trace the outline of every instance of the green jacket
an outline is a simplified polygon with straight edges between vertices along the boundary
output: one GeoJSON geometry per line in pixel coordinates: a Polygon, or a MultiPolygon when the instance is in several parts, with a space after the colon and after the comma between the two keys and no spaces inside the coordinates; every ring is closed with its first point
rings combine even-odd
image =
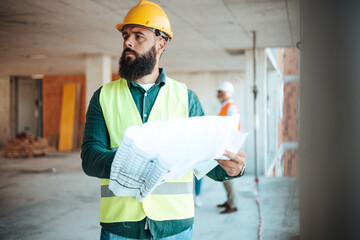
{"type": "MultiPolygon", "coordinates": [[[[102,178],[109,178],[112,162],[116,152],[110,148],[110,142],[109,133],[103,115],[99,100],[99,96],[101,89],[100,87],[94,94],[90,102],[86,116],[86,120],[83,141],[81,148],[82,168],[87,175],[102,178]]],[[[150,235],[156,238],[162,238],[179,233],[190,227],[193,223],[194,219],[192,218],[181,220],[155,221],[147,218],[137,222],[113,223],[101,223],[101,227],[110,232],[127,238],[140,239],[147,239],[150,235]],[[145,229],[145,223],[147,219],[149,228],[145,229]]],[[[164,70],[160,68],[160,75],[156,82],[146,93],[146,98],[144,98],[145,90],[134,81],[128,83],[131,94],[144,123],[148,120],[142,116],[148,116],[154,103],[160,89],[165,83],[166,76],[164,70]]],[[[188,90],[189,113],[189,117],[200,116],[204,116],[204,111],[198,98],[193,91],[188,90]]],[[[217,181],[223,181],[233,178],[228,176],[224,169],[218,165],[206,175],[217,181]]]]}

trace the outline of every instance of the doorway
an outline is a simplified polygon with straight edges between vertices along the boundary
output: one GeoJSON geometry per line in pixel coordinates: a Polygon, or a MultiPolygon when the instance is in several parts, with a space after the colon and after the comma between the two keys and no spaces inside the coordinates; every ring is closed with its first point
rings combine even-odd
{"type": "Polygon", "coordinates": [[[41,93],[41,79],[33,79],[29,77],[12,77],[11,86],[13,107],[12,116],[13,121],[14,135],[24,131],[32,135],[42,137],[42,109],[41,105],[42,100],[41,93]]]}

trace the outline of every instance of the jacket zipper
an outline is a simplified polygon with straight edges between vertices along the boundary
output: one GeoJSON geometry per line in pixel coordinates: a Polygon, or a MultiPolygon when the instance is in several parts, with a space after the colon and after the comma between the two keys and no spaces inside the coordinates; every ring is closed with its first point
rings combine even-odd
{"type": "Polygon", "coordinates": [[[148,222],[146,217],[145,219],[145,230],[149,229],[148,228],[148,222]]]}

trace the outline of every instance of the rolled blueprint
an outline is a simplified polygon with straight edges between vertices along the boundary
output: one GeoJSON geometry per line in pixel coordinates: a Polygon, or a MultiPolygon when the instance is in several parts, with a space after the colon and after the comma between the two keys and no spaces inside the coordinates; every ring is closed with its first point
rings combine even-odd
{"type": "Polygon", "coordinates": [[[128,128],[114,158],[111,169],[109,188],[116,196],[135,196],[138,201],[141,201],[148,195],[158,186],[164,182],[172,178],[179,179],[188,173],[193,169],[197,178],[201,178],[218,164],[214,159],[226,159],[223,155],[225,150],[236,152],[240,149],[246,138],[247,134],[237,130],[239,119],[239,115],[230,117],[228,116],[208,116],[185,118],[163,121],[164,120],[148,122],[140,126],[132,126],[128,128]]]}

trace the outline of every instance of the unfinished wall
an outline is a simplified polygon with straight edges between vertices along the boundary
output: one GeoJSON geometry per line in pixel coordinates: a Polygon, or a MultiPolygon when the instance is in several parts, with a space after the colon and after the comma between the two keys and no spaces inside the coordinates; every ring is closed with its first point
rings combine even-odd
{"type": "Polygon", "coordinates": [[[290,150],[286,150],[283,157],[283,171],[284,171],[283,175],[286,176],[296,177],[298,172],[298,150],[296,149],[288,149],[290,150]]]}
{"type": "Polygon", "coordinates": [[[79,148],[81,144],[82,139],[85,120],[85,90],[86,88],[85,75],[64,75],[60,76],[44,76],[42,84],[43,106],[43,136],[48,138],[50,146],[57,148],[58,144],[61,111],[61,107],[63,88],[64,83],[74,83],[79,84],[80,88],[80,98],[79,105],[76,111],[78,111],[78,120],[75,124],[75,128],[77,128],[78,135],[74,144],[74,148],[79,148]]]}
{"type": "Polygon", "coordinates": [[[10,135],[10,128],[11,130],[10,123],[10,77],[8,76],[0,76],[0,94],[1,98],[0,105],[0,149],[3,149],[7,141],[11,136],[10,135]]]}
{"type": "Polygon", "coordinates": [[[289,82],[284,85],[284,106],[283,111],[284,111],[282,128],[283,140],[285,142],[297,142],[298,140],[298,110],[299,88],[299,83],[296,81],[291,81],[293,82],[289,82]]]}
{"type": "Polygon", "coordinates": [[[299,108],[298,110],[299,102],[299,52],[297,48],[285,48],[278,51],[280,58],[278,62],[282,64],[284,89],[284,98],[283,109],[279,109],[283,112],[283,117],[278,125],[278,142],[279,150],[282,155],[280,161],[282,173],[277,173],[277,175],[296,177],[298,170],[298,128],[299,108]]]}
{"type": "Polygon", "coordinates": [[[284,67],[283,72],[284,70],[284,76],[295,75],[299,75],[299,50],[296,48],[284,48],[284,56],[283,61],[284,67]]]}

